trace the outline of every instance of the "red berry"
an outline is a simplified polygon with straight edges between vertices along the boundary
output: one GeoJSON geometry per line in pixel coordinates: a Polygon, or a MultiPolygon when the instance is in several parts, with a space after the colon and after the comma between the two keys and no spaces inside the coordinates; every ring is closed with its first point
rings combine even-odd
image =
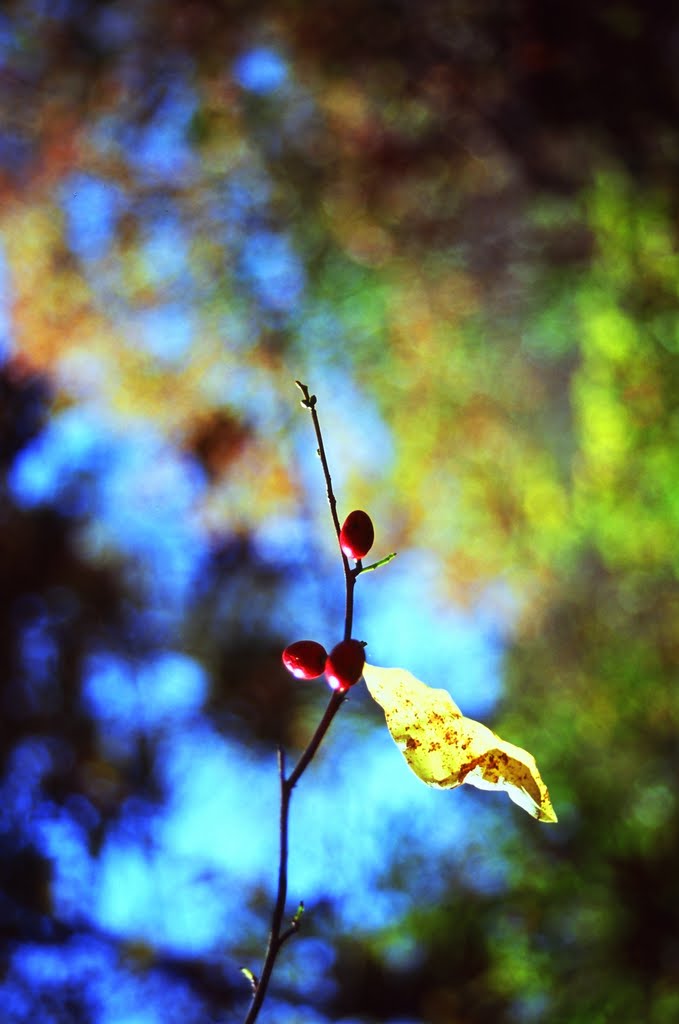
{"type": "Polygon", "coordinates": [[[364,510],[354,510],[346,518],[340,532],[340,545],[346,556],[357,560],[363,558],[371,548],[374,540],[374,527],[370,517],[364,510]]]}
{"type": "Polygon", "coordinates": [[[312,640],[300,640],[286,647],[282,654],[282,660],[287,670],[297,678],[306,679],[312,679],[321,675],[325,669],[327,653],[322,645],[312,640]]]}
{"type": "Polygon", "coordinates": [[[343,692],[358,682],[361,677],[365,662],[364,646],[359,640],[349,639],[338,643],[330,653],[325,664],[325,672],[328,682],[332,689],[343,692]]]}

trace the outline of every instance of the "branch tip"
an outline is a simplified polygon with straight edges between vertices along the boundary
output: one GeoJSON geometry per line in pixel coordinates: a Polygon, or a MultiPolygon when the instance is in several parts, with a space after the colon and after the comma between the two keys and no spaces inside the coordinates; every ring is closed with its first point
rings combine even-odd
{"type": "Polygon", "coordinates": [[[317,397],[314,395],[310,395],[308,386],[296,379],[295,383],[302,393],[304,397],[300,404],[304,407],[311,409],[313,409],[317,402],[317,397]]]}
{"type": "Polygon", "coordinates": [[[258,980],[256,976],[249,968],[245,967],[241,967],[240,972],[248,981],[251,987],[253,994],[257,992],[258,984],[258,980]]]}

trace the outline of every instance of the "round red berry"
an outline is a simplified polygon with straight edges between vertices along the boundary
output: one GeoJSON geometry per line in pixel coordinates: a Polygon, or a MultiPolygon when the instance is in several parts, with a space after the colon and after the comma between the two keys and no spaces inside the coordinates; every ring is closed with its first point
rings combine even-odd
{"type": "Polygon", "coordinates": [[[321,644],[312,640],[300,640],[286,647],[282,654],[282,660],[287,670],[297,678],[306,679],[312,679],[318,677],[324,672],[327,658],[327,652],[321,644]]]}
{"type": "Polygon", "coordinates": [[[325,674],[331,688],[343,692],[358,682],[361,677],[365,662],[364,644],[354,639],[340,641],[332,650],[328,656],[325,666],[325,674]]]}
{"type": "Polygon", "coordinates": [[[346,556],[357,560],[363,558],[371,548],[374,540],[374,527],[370,517],[364,510],[354,510],[348,515],[343,524],[340,533],[340,545],[346,556]]]}

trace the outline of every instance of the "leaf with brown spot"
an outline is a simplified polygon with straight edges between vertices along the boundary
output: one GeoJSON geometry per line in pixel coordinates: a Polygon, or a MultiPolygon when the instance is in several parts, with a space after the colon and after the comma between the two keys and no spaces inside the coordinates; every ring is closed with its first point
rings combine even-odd
{"type": "Polygon", "coordinates": [[[428,785],[440,788],[454,788],[466,782],[481,789],[505,791],[514,802],[540,821],[557,822],[547,789],[540,776],[534,757],[522,748],[501,739],[486,726],[464,716],[446,690],[430,688],[407,671],[397,668],[381,668],[365,663],[363,675],[372,697],[383,708],[390,733],[414,773],[428,785]]]}

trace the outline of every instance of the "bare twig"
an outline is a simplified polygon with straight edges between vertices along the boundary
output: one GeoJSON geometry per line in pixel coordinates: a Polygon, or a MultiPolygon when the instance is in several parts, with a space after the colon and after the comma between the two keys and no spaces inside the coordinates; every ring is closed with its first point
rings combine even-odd
{"type": "Polygon", "coordinates": [[[336,502],[316,407],[317,399],[315,395],[310,395],[308,386],[296,380],[297,385],[304,397],[301,404],[310,410],[318,444],[317,452],[322,465],[326,484],[327,497],[336,534],[345,577],[346,595],[344,640],[350,639],[353,622],[353,593],[356,579],[360,569],[352,570],[348,560],[340,544],[340,533],[341,529],[337,511],[336,502]]]}
{"type": "MultiPolygon", "coordinates": [[[[288,927],[282,930],[287,894],[287,882],[289,811],[293,789],[312,760],[334,717],[346,696],[346,692],[334,691],[324,713],[312,737],[289,776],[285,777],[285,758],[283,750],[279,747],[278,760],[280,791],[279,841],[279,865],[277,894],[273,910],[267,950],[260,977],[256,979],[252,972],[246,972],[254,993],[244,1024],[254,1024],[264,1001],[271,976],[278,954],[283,944],[298,931],[303,909],[302,902],[288,927]]],[[[316,407],[316,395],[310,395],[308,387],[300,382],[296,382],[304,397],[301,405],[310,410],[318,444],[318,454],[322,465],[331,514],[339,545],[340,527],[333,488],[316,407]]],[[[350,568],[347,557],[339,546],[345,578],[345,607],[344,640],[350,639],[353,623],[353,596],[356,580],[361,571],[360,561],[355,569],[350,568]]]]}

